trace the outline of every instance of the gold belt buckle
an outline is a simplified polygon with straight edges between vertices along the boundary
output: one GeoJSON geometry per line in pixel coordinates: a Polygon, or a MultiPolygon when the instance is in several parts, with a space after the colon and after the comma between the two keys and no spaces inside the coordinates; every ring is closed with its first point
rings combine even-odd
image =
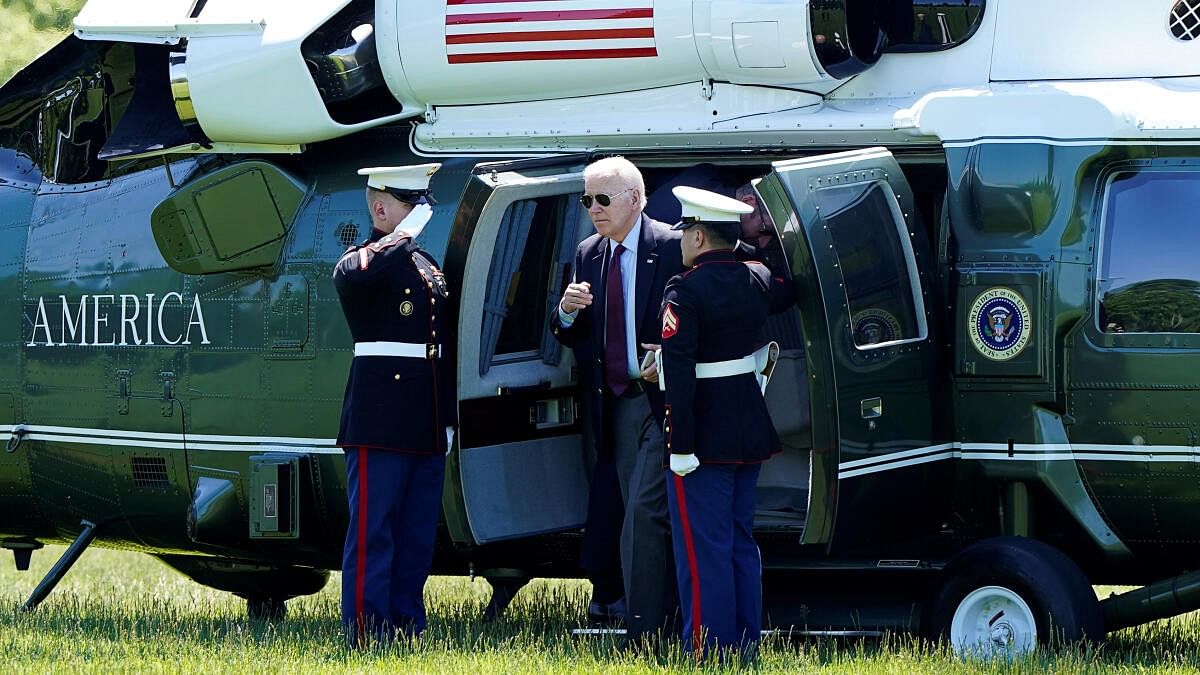
{"type": "Polygon", "coordinates": [[[427,359],[435,359],[439,357],[439,347],[435,344],[427,343],[426,347],[427,349],[427,359]]]}

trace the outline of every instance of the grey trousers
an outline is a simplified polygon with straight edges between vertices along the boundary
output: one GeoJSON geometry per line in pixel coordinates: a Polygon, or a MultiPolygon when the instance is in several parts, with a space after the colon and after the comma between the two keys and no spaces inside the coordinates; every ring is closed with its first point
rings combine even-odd
{"type": "Polygon", "coordinates": [[[651,411],[645,394],[632,398],[613,398],[610,433],[625,512],[621,535],[620,553],[628,615],[627,620],[628,637],[634,639],[660,629],[673,630],[678,611],[678,600],[663,461],[665,454],[663,434],[651,411]]]}

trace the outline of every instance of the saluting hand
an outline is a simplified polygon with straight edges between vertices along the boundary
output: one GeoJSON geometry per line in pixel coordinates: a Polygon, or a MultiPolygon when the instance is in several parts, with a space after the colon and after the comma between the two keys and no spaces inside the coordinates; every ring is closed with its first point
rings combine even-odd
{"type": "Polygon", "coordinates": [[[591,305],[593,300],[589,282],[569,283],[559,304],[561,309],[568,314],[572,314],[580,309],[591,305]]]}

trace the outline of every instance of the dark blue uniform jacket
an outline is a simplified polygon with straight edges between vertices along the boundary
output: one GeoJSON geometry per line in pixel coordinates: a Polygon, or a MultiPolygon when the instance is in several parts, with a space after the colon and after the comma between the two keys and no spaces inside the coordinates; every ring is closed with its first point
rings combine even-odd
{"type": "Polygon", "coordinates": [[[781,449],[762,394],[753,373],[706,379],[696,379],[696,363],[728,361],[749,355],[764,344],[763,328],[773,304],[778,304],[781,289],[791,297],[791,288],[780,289],[765,264],[738,261],[730,250],[709,251],[696,258],[692,269],[671,279],[667,284],[662,311],[662,358],[666,389],[666,420],[664,428],[668,454],[695,454],[704,463],[747,463],[764,461],[781,449]]]}
{"type": "Polygon", "coordinates": [[[420,358],[389,356],[355,356],[346,385],[338,442],[341,447],[367,447],[417,453],[444,453],[447,448],[444,427],[457,425],[453,364],[442,323],[447,309],[448,284],[434,260],[409,237],[393,237],[374,229],[370,240],[350,248],[337,264],[332,277],[354,342],[398,342],[441,345],[441,356],[420,358]]]}

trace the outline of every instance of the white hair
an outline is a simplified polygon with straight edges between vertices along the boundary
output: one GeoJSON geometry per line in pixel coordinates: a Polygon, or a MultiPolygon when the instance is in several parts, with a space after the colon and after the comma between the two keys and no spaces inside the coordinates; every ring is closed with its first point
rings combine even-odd
{"type": "Polygon", "coordinates": [[[613,176],[621,178],[626,184],[638,191],[640,202],[639,208],[645,208],[647,201],[644,179],[640,171],[632,162],[621,156],[614,156],[598,160],[586,166],[584,170],[584,179],[613,176]]]}

